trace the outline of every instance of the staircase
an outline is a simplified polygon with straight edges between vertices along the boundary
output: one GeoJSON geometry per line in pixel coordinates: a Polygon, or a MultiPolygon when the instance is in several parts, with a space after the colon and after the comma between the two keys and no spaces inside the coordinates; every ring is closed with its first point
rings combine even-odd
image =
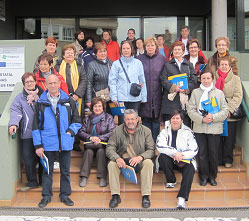
{"type": "MultiPolygon", "coordinates": [[[[232,168],[225,168],[219,165],[217,181],[218,185],[214,186],[208,185],[204,187],[199,185],[199,179],[197,171],[195,174],[191,192],[187,204],[187,208],[208,208],[231,207],[247,207],[249,204],[249,181],[246,168],[242,163],[242,151],[240,147],[236,146],[234,153],[234,164],[232,168]]],[[[79,175],[82,158],[82,153],[72,151],[71,172],[71,181],[72,193],[71,198],[75,204],[72,208],[109,208],[109,203],[111,196],[109,186],[103,188],[99,187],[97,178],[96,177],[96,169],[93,168],[86,187],[84,188],[79,186],[80,177],[79,175]]],[[[159,172],[158,174],[154,173],[151,200],[151,208],[175,208],[177,201],[176,197],[179,190],[181,179],[181,174],[176,171],[177,183],[175,188],[171,189],[165,188],[166,181],[163,173],[159,172]]],[[[140,185],[133,184],[123,179],[122,174],[120,178],[121,188],[121,204],[119,204],[118,208],[141,208],[141,200],[140,185]]],[[[22,171],[21,179],[21,183],[16,190],[16,200],[12,206],[15,207],[36,207],[41,199],[41,192],[42,188],[33,189],[26,192],[21,192],[20,189],[27,183],[25,173],[26,172],[22,171]]],[[[69,208],[59,201],[59,183],[60,175],[59,170],[54,170],[53,195],[52,202],[48,204],[47,208],[69,208]]],[[[141,180],[138,174],[138,182],[141,180]]]]}

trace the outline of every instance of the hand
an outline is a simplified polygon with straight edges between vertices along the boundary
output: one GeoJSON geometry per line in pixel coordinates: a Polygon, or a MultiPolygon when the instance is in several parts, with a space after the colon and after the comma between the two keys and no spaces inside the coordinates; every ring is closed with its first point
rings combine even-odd
{"type": "Polygon", "coordinates": [[[75,94],[72,96],[72,99],[75,101],[77,101],[79,97],[75,94]]]}
{"type": "Polygon", "coordinates": [[[44,149],[42,148],[40,148],[36,150],[36,153],[38,157],[43,158],[44,149]]]}
{"type": "Polygon", "coordinates": [[[119,105],[118,101],[113,101],[113,102],[117,108],[119,105]]]}
{"type": "Polygon", "coordinates": [[[17,126],[13,125],[9,127],[9,134],[12,135],[15,133],[16,133],[17,129],[17,126]]]}
{"type": "Polygon", "coordinates": [[[69,132],[65,132],[68,134],[71,136],[73,135],[69,132]]]}
{"type": "Polygon", "coordinates": [[[98,145],[101,141],[99,137],[90,137],[90,140],[96,145],[98,145]]]}
{"type": "Polygon", "coordinates": [[[178,85],[177,84],[175,91],[176,92],[178,92],[183,93],[184,91],[185,90],[181,89],[182,88],[178,85]]]}
{"type": "Polygon", "coordinates": [[[183,154],[179,152],[177,152],[173,158],[175,161],[180,162],[183,158],[183,154]]]}
{"type": "Polygon", "coordinates": [[[143,85],[142,83],[141,83],[138,84],[141,86],[142,89],[143,85]]]}
{"type": "Polygon", "coordinates": [[[228,116],[228,120],[231,116],[231,113],[229,111],[228,116]]]}
{"type": "Polygon", "coordinates": [[[87,102],[86,105],[89,109],[91,104],[90,102],[87,102]]]}
{"type": "Polygon", "coordinates": [[[210,113],[206,115],[202,120],[203,122],[208,124],[213,122],[213,118],[212,113],[211,115],[210,113]]]}
{"type": "Polygon", "coordinates": [[[138,157],[134,157],[129,160],[130,165],[134,167],[138,164],[143,160],[143,157],[141,156],[136,156],[138,157]]]}
{"type": "Polygon", "coordinates": [[[116,158],[116,162],[119,168],[126,168],[126,164],[124,160],[122,158],[118,158],[117,160],[116,158]]]}

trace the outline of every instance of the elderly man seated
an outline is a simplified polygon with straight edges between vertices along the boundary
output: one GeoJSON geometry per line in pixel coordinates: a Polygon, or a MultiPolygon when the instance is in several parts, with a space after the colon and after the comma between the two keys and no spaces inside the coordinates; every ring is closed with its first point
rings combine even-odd
{"type": "Polygon", "coordinates": [[[124,115],[124,123],[118,126],[113,132],[109,140],[108,144],[106,148],[106,154],[110,161],[108,165],[109,179],[109,184],[112,196],[109,205],[110,208],[116,208],[121,201],[120,194],[120,182],[119,178],[120,174],[120,168],[125,168],[127,164],[135,168],[135,170],[140,172],[141,180],[142,206],[144,208],[150,208],[150,201],[149,196],[151,195],[151,191],[153,174],[153,163],[151,159],[154,155],[154,142],[151,133],[150,129],[138,123],[138,116],[136,111],[132,109],[126,109],[124,115]]]}

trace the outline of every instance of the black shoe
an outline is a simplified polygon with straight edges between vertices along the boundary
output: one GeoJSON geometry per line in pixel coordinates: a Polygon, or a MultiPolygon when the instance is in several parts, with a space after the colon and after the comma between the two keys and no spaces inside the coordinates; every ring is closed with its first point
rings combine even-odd
{"type": "Polygon", "coordinates": [[[202,186],[206,186],[207,184],[207,179],[204,179],[200,181],[200,185],[202,186]]]}
{"type": "Polygon", "coordinates": [[[215,179],[209,179],[209,182],[211,186],[217,186],[217,183],[215,179]]]}
{"type": "Polygon", "coordinates": [[[45,199],[43,198],[38,205],[39,208],[42,208],[46,207],[49,202],[51,202],[51,200],[47,199],[45,199]]]}
{"type": "Polygon", "coordinates": [[[116,194],[114,194],[113,196],[112,194],[112,199],[110,200],[109,205],[110,208],[114,208],[118,206],[119,203],[121,203],[121,200],[120,195],[116,194]]]}
{"type": "Polygon", "coordinates": [[[65,205],[69,206],[73,206],[74,204],[74,203],[68,196],[67,198],[61,199],[61,203],[62,201],[65,205]]]}
{"type": "Polygon", "coordinates": [[[142,198],[142,207],[145,208],[149,208],[151,204],[150,203],[149,195],[144,195],[142,198]]]}

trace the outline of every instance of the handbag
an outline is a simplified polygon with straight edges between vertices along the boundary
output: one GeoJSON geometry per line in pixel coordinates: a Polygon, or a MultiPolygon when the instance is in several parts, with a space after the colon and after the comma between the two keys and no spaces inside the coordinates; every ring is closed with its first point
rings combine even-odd
{"type": "Polygon", "coordinates": [[[96,97],[100,97],[106,101],[107,102],[111,100],[110,93],[110,91],[108,87],[99,91],[95,92],[96,97]]]}
{"type": "Polygon", "coordinates": [[[88,144],[84,144],[84,149],[103,149],[103,145],[102,144],[98,144],[96,145],[93,143],[86,143],[88,144]]]}
{"type": "Polygon", "coordinates": [[[235,110],[232,114],[231,112],[230,118],[233,119],[237,119],[237,120],[241,119],[244,115],[245,114],[242,104],[240,104],[240,106],[236,109],[235,110]]]}
{"type": "Polygon", "coordinates": [[[141,86],[140,84],[135,83],[131,83],[131,82],[125,69],[123,65],[121,60],[119,58],[119,61],[122,67],[128,81],[131,85],[130,92],[131,95],[135,97],[139,96],[141,92],[142,87],[141,86]]]}

